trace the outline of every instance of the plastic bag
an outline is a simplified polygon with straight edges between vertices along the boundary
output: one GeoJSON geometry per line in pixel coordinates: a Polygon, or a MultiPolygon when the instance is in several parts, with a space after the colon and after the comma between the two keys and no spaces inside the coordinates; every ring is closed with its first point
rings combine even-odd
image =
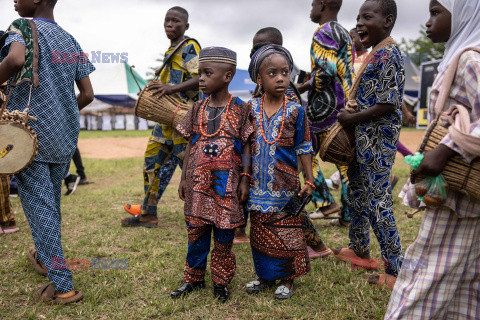
{"type": "Polygon", "coordinates": [[[424,197],[429,191],[432,185],[432,183],[435,178],[433,177],[428,177],[420,181],[415,184],[415,191],[417,196],[420,197],[424,197]]]}
{"type": "Polygon", "coordinates": [[[424,159],[424,155],[422,153],[418,152],[416,152],[414,156],[409,155],[404,158],[404,162],[409,165],[413,169],[411,170],[416,170],[424,159]]]}
{"type": "MultiPolygon", "coordinates": [[[[446,201],[447,195],[447,190],[448,186],[445,180],[441,174],[436,177],[427,177],[420,181],[415,184],[415,191],[419,201],[423,201],[427,206],[434,207],[438,207],[442,205],[446,201]]],[[[413,156],[408,156],[404,158],[405,163],[411,166],[412,170],[417,169],[420,165],[424,158],[424,155],[418,152],[413,156]]]]}
{"type": "Polygon", "coordinates": [[[436,177],[431,177],[431,186],[427,193],[423,198],[423,202],[428,206],[433,207],[439,207],[444,204],[447,198],[447,184],[445,180],[441,174],[436,177]]]}

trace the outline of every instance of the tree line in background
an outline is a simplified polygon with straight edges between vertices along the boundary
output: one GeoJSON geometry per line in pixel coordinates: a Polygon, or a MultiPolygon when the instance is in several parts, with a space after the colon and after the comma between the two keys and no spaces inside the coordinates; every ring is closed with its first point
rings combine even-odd
{"type": "Polygon", "coordinates": [[[445,49],[445,43],[434,44],[427,36],[426,31],[426,26],[421,26],[420,35],[417,39],[408,39],[402,38],[401,42],[398,44],[401,51],[407,55],[415,65],[420,66],[424,62],[442,59],[445,49]]]}

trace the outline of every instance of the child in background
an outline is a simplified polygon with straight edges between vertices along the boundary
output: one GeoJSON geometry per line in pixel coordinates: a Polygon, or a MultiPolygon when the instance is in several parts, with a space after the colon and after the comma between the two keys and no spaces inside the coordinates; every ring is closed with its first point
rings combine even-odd
{"type": "MultiPolygon", "coordinates": [[[[124,209],[134,217],[121,218],[121,225],[125,227],[145,227],[149,228],[158,227],[157,206],[178,165],[182,165],[184,155],[187,142],[177,130],[168,125],[156,124],[149,139],[145,153],[144,162],[144,196],[142,205],[125,204],[124,209]]],[[[191,106],[199,99],[198,82],[198,54],[200,50],[199,44],[193,38],[186,41],[178,51],[174,53],[174,49],[186,38],[185,33],[189,28],[189,14],[184,8],[176,6],[168,10],[164,19],[164,30],[170,42],[170,46],[165,54],[164,61],[170,58],[170,60],[160,74],[160,81],[150,83],[145,90],[153,90],[153,96],[160,97],[164,95],[171,95],[177,100],[191,106]]]]}
{"type": "Polygon", "coordinates": [[[14,21],[8,31],[9,35],[1,49],[0,56],[3,60],[0,64],[0,84],[9,79],[9,87],[14,87],[7,106],[8,111],[23,111],[30,99],[30,115],[36,117],[37,121],[29,121],[29,125],[33,128],[38,137],[38,153],[34,161],[23,171],[16,175],[20,199],[31,230],[35,246],[29,250],[28,257],[37,271],[42,275],[47,275],[51,282],[37,289],[36,298],[44,302],[56,304],[63,304],[80,301],[83,297],[83,293],[74,290],[72,275],[65,260],[61,240],[61,209],[60,205],[62,182],[69,168],[71,159],[77,145],[79,130],[79,111],[93,100],[94,95],[89,76],[94,68],[75,39],[54,21],[54,8],[57,0],[25,0],[14,2],[15,9],[21,17],[33,17],[34,29],[27,19],[19,19],[14,21]],[[81,59],[68,59],[65,63],[52,62],[52,52],[60,52],[71,57],[84,57],[81,59]],[[35,28],[38,32],[38,47],[34,35],[35,28]],[[75,96],[74,84],[79,88],[79,95],[75,96]],[[19,71],[20,78],[11,78],[19,71]]]}
{"type": "MultiPolygon", "coordinates": [[[[386,320],[401,319],[405,320],[422,319],[480,319],[479,289],[480,285],[480,201],[463,193],[449,190],[445,204],[439,208],[427,207],[416,239],[406,250],[404,264],[409,263],[400,272],[390,299],[385,316],[386,320]]],[[[479,1],[461,0],[452,1],[440,0],[431,0],[429,6],[430,18],[426,24],[428,37],[435,43],[446,43],[446,50],[431,91],[429,109],[430,119],[437,119],[438,113],[448,110],[454,105],[466,106],[471,125],[466,127],[466,134],[478,140],[480,136],[480,53],[476,51],[468,51],[461,54],[445,105],[437,105],[440,93],[447,89],[443,87],[450,72],[448,68],[451,64],[455,68],[457,58],[465,49],[473,47],[480,48],[480,5],[479,1]]],[[[479,144],[470,145],[463,135],[458,139],[452,134],[448,133],[437,147],[426,153],[424,159],[415,172],[420,175],[435,177],[442,172],[446,163],[453,157],[462,157],[464,161],[469,162],[480,156],[479,144]]],[[[408,182],[402,191],[403,203],[417,209],[420,204],[415,193],[415,185],[408,182]]]]}
{"type": "Polygon", "coordinates": [[[393,214],[393,204],[391,184],[392,167],[394,163],[402,121],[402,99],[405,80],[402,54],[389,36],[397,18],[397,8],[394,0],[366,0],[361,8],[357,20],[357,30],[363,45],[367,48],[373,47],[372,56],[363,74],[358,75],[359,88],[355,97],[358,110],[355,114],[343,109],[338,115],[338,120],[344,128],[355,127],[356,157],[347,170],[350,183],[349,200],[352,210],[352,219],[349,235],[350,240],[349,248],[333,248],[335,256],[341,260],[353,262],[362,267],[369,269],[377,269],[379,264],[370,259],[369,230],[371,226],[380,244],[381,252],[385,265],[386,275],[372,276],[368,281],[383,286],[388,279],[387,286],[391,288],[400,269],[402,261],[402,249],[400,239],[393,214]]]}
{"type": "MultiPolygon", "coordinates": [[[[297,87],[300,93],[309,91],[308,105],[306,110],[312,135],[312,143],[316,155],[320,151],[320,146],[326,137],[328,131],[336,121],[337,114],[344,107],[348,98],[354,75],[353,68],[353,45],[351,37],[348,32],[338,21],[338,15],[342,5],[342,0],[333,0],[327,1],[313,0],[310,15],[311,21],[319,25],[314,34],[310,52],[312,71],[310,80],[297,87]]],[[[348,227],[351,218],[347,194],[348,185],[347,166],[336,165],[341,174],[341,199],[342,207],[340,208],[330,192],[318,162],[315,157],[314,164],[317,174],[315,181],[316,189],[313,193],[313,201],[317,209],[309,215],[313,219],[338,218],[339,226],[348,227]],[[340,216],[335,214],[340,211],[340,216]]]]}
{"type": "Polygon", "coordinates": [[[275,285],[276,280],[282,280],[275,293],[276,299],[287,299],[292,296],[294,288],[294,278],[306,274],[310,268],[303,232],[302,218],[285,214],[282,209],[296,192],[300,195],[311,194],[313,190],[312,156],[313,152],[308,124],[304,108],[297,103],[288,100],[285,93],[289,86],[293,60],[288,50],[280,46],[270,44],[262,47],[253,55],[249,68],[251,79],[261,86],[265,92],[264,96],[252,100],[252,108],[255,119],[256,135],[252,161],[254,185],[251,190],[248,204],[251,220],[251,230],[250,234],[253,259],[258,280],[248,283],[246,287],[247,293],[256,293],[275,285]],[[297,156],[299,156],[302,163],[306,178],[305,186],[300,190],[297,156]]]}
{"type": "Polygon", "coordinates": [[[353,40],[353,42],[355,50],[354,64],[354,70],[356,74],[360,69],[362,65],[366,62],[366,58],[368,57],[368,51],[364,46],[361,41],[357,31],[356,28],[354,28],[350,30],[350,34],[353,40]]]}
{"type": "Polygon", "coordinates": [[[209,97],[195,104],[177,128],[188,140],[184,165],[179,190],[179,197],[185,201],[185,217],[188,234],[188,251],[185,265],[183,285],[170,295],[173,299],[205,287],[204,279],[212,232],[214,237],[214,246],[211,259],[211,273],[214,286],[214,294],[221,302],[225,302],[229,296],[227,286],[233,278],[236,269],[235,256],[232,250],[235,228],[244,224],[244,215],[241,209],[241,204],[247,201],[249,191],[250,175],[251,136],[254,132],[250,105],[229,94],[228,87],[236,71],[236,53],[226,48],[210,47],[200,51],[199,64],[199,84],[201,91],[209,97]]]}

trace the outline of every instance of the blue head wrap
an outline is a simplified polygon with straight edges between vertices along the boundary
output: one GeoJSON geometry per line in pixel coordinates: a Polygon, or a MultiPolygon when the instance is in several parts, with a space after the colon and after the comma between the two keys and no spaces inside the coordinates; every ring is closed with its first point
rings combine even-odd
{"type": "Polygon", "coordinates": [[[253,82],[256,82],[258,77],[260,67],[265,58],[273,54],[280,54],[285,57],[289,65],[290,73],[293,68],[293,59],[289,51],[285,48],[279,45],[272,44],[268,44],[263,46],[256,51],[252,57],[249,67],[248,71],[253,82]]]}

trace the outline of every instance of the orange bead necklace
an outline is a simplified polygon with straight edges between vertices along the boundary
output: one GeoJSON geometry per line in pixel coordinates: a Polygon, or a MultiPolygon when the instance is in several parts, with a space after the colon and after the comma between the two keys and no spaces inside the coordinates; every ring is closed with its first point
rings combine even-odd
{"type": "MultiPolygon", "coordinates": [[[[229,100],[226,106],[226,108],[223,115],[222,114],[222,118],[220,126],[216,132],[212,134],[208,134],[205,129],[204,126],[204,116],[206,107],[210,101],[210,96],[206,99],[205,100],[200,111],[200,129],[202,136],[204,136],[208,138],[210,138],[214,137],[220,133],[224,126],[228,117],[229,110],[231,102],[232,102],[233,96],[230,94],[229,100]]],[[[208,124],[207,122],[207,126],[208,128],[208,124]]]]}
{"type": "Polygon", "coordinates": [[[284,128],[286,113],[286,97],[284,94],[282,121],[279,133],[277,137],[274,141],[269,141],[266,136],[265,133],[263,126],[264,103],[264,98],[265,94],[261,97],[261,101],[260,108],[261,108],[260,113],[260,127],[262,136],[265,142],[270,145],[277,143],[281,137],[283,132],[284,128]]]}

